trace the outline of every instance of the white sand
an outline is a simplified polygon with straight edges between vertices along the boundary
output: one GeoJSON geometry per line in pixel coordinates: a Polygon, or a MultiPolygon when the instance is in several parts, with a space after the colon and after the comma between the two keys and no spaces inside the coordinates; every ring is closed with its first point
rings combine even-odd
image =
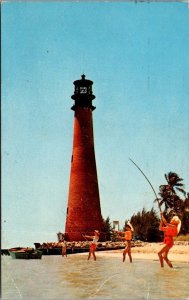
{"type": "MultiPolygon", "coordinates": [[[[157,256],[158,251],[165,245],[162,243],[145,243],[145,245],[138,247],[132,247],[131,251],[133,259],[142,259],[158,260],[158,254],[157,256]]],[[[184,262],[185,262],[189,263],[189,244],[187,243],[184,245],[175,245],[170,249],[169,254],[168,256],[171,261],[184,262]]],[[[117,250],[99,251],[95,254],[99,257],[122,257],[122,254],[123,250],[117,250]]]]}

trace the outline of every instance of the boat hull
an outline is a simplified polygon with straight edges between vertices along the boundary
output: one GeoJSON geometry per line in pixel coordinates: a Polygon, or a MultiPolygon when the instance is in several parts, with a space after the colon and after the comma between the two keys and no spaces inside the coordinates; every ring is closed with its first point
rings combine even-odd
{"type": "Polygon", "coordinates": [[[13,251],[9,250],[10,256],[14,259],[41,259],[42,257],[42,251],[37,250],[33,252],[29,252],[13,251]]]}

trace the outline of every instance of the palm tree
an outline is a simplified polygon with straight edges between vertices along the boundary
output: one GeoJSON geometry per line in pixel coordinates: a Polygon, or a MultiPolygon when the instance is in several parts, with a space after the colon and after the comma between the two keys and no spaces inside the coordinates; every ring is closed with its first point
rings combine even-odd
{"type": "Polygon", "coordinates": [[[169,212],[168,211],[168,209],[173,210],[180,215],[183,213],[184,205],[184,201],[177,195],[177,191],[181,192],[186,198],[186,193],[183,188],[184,188],[184,184],[182,183],[180,183],[184,180],[178,176],[179,175],[173,172],[169,172],[168,174],[165,174],[165,177],[168,184],[166,185],[162,185],[159,187],[160,203],[159,201],[160,207],[163,203],[165,206],[165,213],[169,212]]]}
{"type": "Polygon", "coordinates": [[[173,209],[174,205],[173,194],[168,185],[160,185],[159,188],[159,194],[161,198],[159,200],[159,204],[161,207],[164,203],[165,207],[165,211],[169,210],[167,209],[169,208],[173,209]]]}
{"type": "Polygon", "coordinates": [[[174,194],[176,194],[176,191],[178,191],[185,195],[186,197],[186,193],[183,188],[184,188],[184,184],[180,182],[184,180],[178,176],[179,175],[173,172],[169,172],[168,174],[165,174],[165,177],[168,184],[168,189],[170,189],[170,191],[174,194]]]}

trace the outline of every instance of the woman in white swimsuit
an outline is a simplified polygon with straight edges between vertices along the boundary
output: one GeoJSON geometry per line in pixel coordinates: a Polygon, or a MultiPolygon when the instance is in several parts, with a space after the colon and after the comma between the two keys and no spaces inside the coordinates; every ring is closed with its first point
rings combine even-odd
{"type": "Polygon", "coordinates": [[[97,243],[99,239],[100,234],[98,230],[94,230],[94,236],[91,236],[83,235],[85,238],[92,239],[92,243],[91,243],[89,251],[88,260],[90,259],[92,253],[94,260],[96,260],[95,249],[96,251],[97,243]]]}

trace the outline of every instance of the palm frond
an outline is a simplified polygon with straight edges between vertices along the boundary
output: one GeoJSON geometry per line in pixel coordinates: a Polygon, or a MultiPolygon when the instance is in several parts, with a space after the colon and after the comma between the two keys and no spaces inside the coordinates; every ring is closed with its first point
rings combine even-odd
{"type": "Polygon", "coordinates": [[[168,178],[166,174],[164,174],[166,180],[168,183],[168,178]]]}
{"type": "Polygon", "coordinates": [[[178,177],[179,178],[179,176],[177,174],[177,173],[170,171],[167,176],[168,176],[168,178],[174,177],[178,177]]]}
{"type": "Polygon", "coordinates": [[[183,189],[176,187],[177,190],[184,194],[185,197],[186,195],[186,193],[183,189]]]}
{"type": "Polygon", "coordinates": [[[160,206],[165,202],[163,198],[159,203],[160,206]]]}
{"type": "Polygon", "coordinates": [[[183,179],[181,178],[177,178],[177,182],[183,181],[183,179]]]}
{"type": "Polygon", "coordinates": [[[162,199],[160,198],[156,198],[156,200],[155,198],[153,202],[156,203],[154,202],[158,202],[162,199]]]}
{"type": "Polygon", "coordinates": [[[180,186],[182,186],[184,189],[184,184],[180,183],[176,183],[175,186],[175,187],[180,186]]]}

